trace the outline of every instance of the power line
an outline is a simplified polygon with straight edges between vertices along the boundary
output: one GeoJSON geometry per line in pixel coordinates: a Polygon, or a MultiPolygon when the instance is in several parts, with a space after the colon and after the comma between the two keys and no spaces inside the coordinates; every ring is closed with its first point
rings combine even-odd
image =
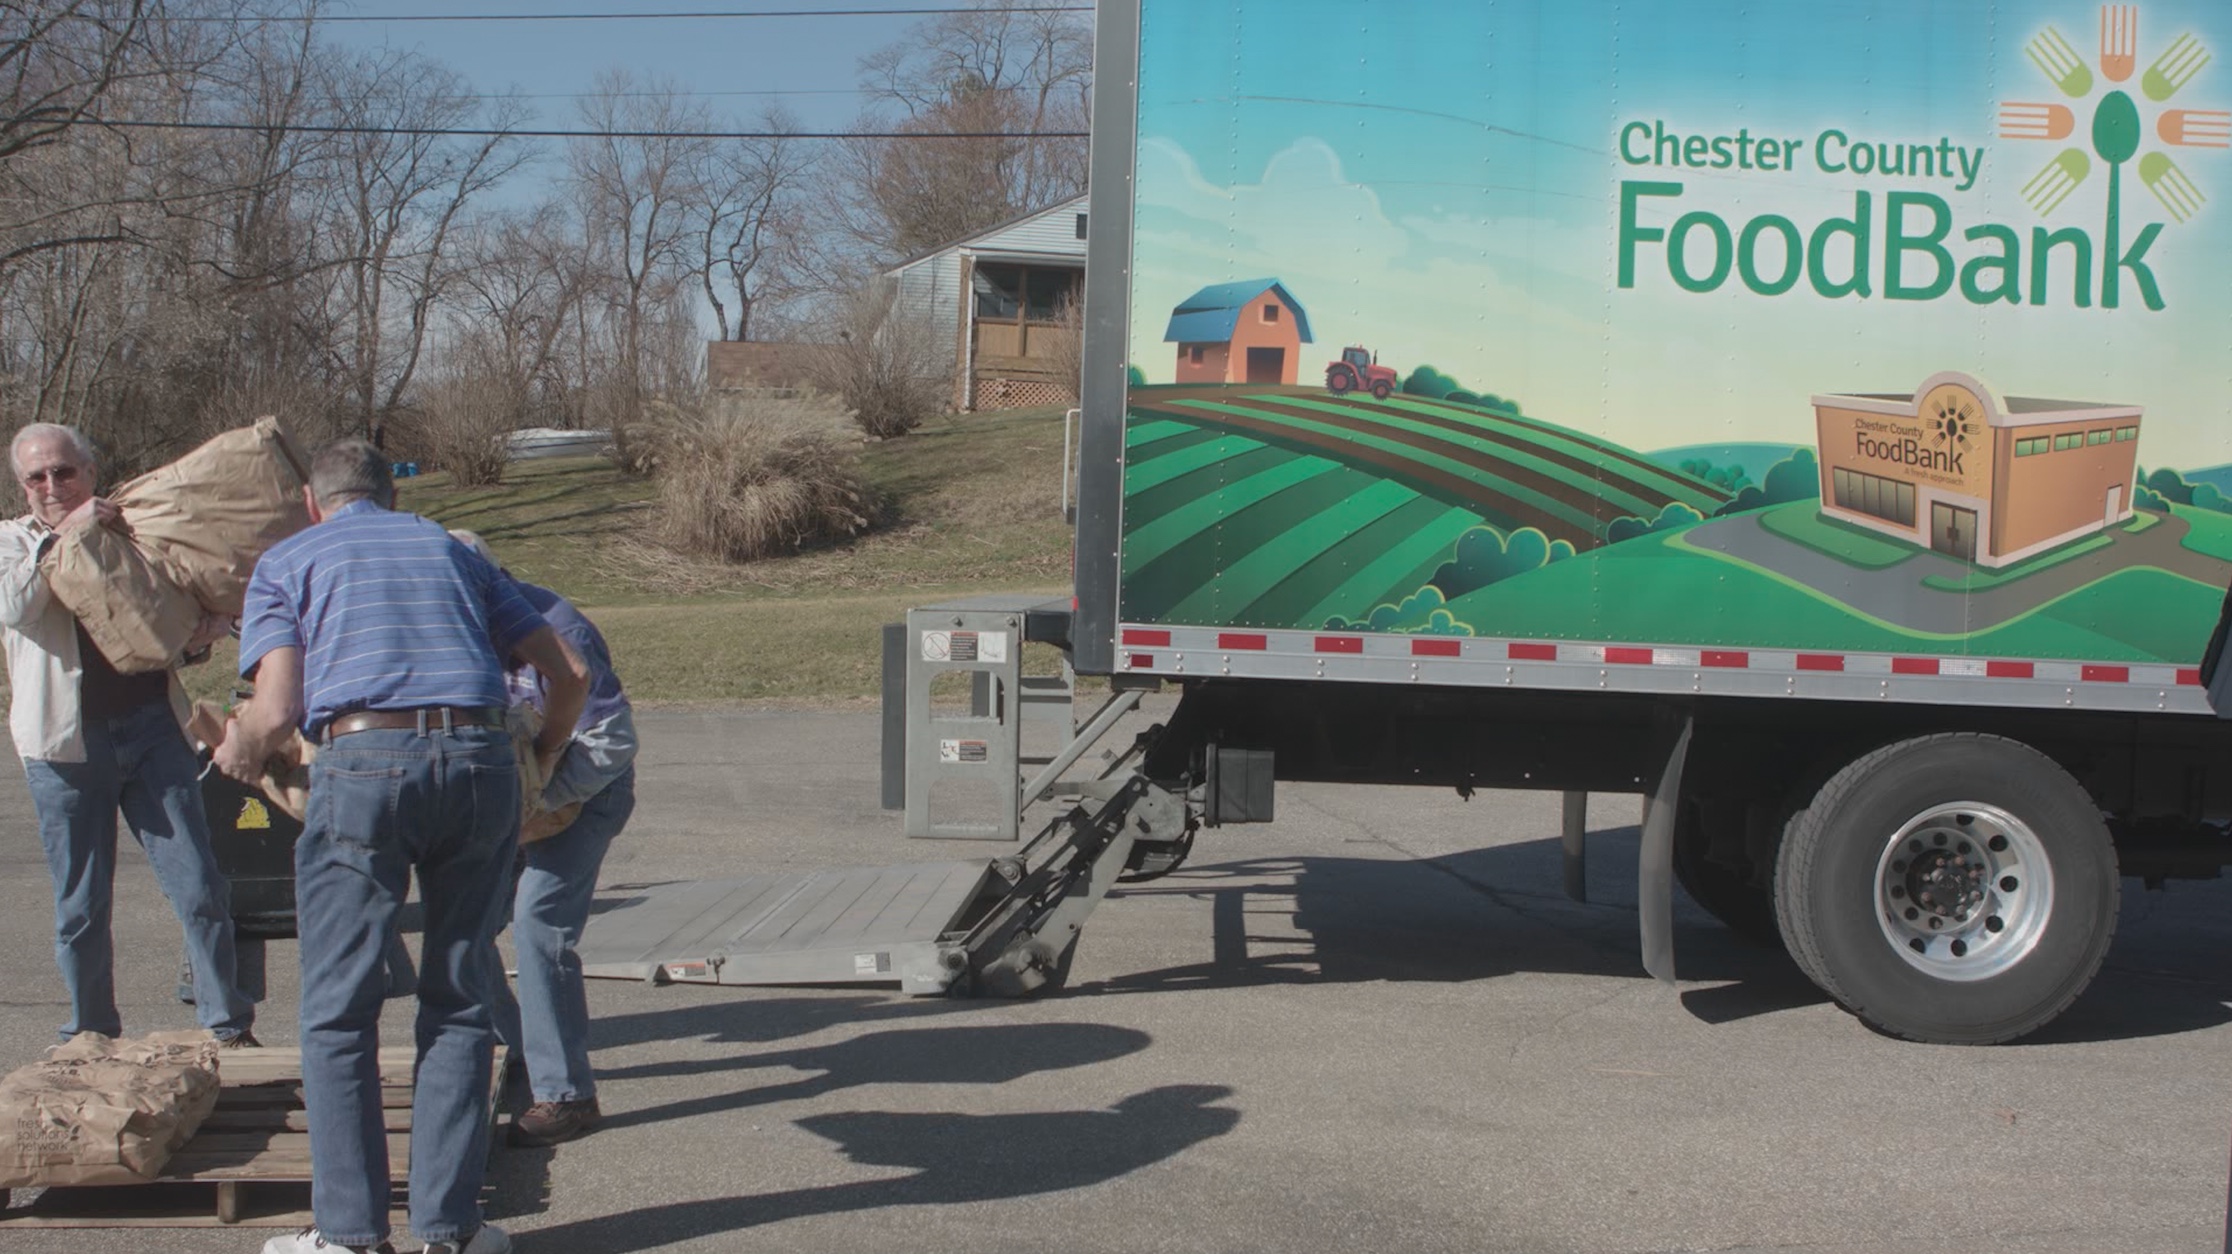
{"type": "Polygon", "coordinates": [[[125,120],[97,119],[87,124],[118,129],[260,132],[276,130],[329,135],[359,135],[615,139],[773,140],[778,139],[819,140],[866,139],[918,140],[943,139],[1089,139],[1089,132],[998,131],[954,132],[736,131],[613,131],[354,126],[125,120]]]}
{"type": "MultiPolygon", "coordinates": [[[[565,21],[614,21],[848,17],[933,16],[984,14],[1048,14],[1093,12],[1092,5],[1029,5],[992,7],[929,7],[876,9],[670,11],[641,13],[613,12],[504,14],[500,13],[429,13],[392,15],[318,14],[311,20],[327,24],[565,21]]],[[[298,20],[287,15],[224,16],[184,15],[151,17],[143,20],[181,24],[262,21],[285,22],[298,20]]]]}
{"type": "MultiPolygon", "coordinates": [[[[444,94],[432,98],[445,101],[486,100],[601,99],[655,98],[679,94],[697,98],[759,97],[766,96],[853,96],[881,94],[871,89],[853,88],[849,89],[775,89],[669,92],[659,91],[526,93],[472,93],[444,94]]],[[[347,97],[356,100],[394,100],[419,97],[394,94],[347,97]]]]}

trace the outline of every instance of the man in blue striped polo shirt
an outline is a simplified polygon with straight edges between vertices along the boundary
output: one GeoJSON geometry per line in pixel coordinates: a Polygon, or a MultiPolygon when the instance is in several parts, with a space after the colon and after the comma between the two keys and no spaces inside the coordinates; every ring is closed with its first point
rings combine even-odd
{"type": "MultiPolygon", "coordinates": [[[[512,576],[498,568],[586,664],[591,676],[590,694],[565,753],[540,797],[544,810],[556,811],[578,803],[579,813],[563,828],[525,844],[512,914],[519,987],[516,1000],[499,970],[493,977],[491,996],[498,1037],[523,1057],[534,1102],[511,1124],[511,1143],[526,1147],[553,1146],[593,1131],[602,1120],[588,1049],[589,1015],[577,946],[588,919],[599,871],[607,850],[634,810],[637,737],[631,709],[602,633],[565,597],[512,576]]],[[[545,697],[541,677],[529,669],[510,673],[512,701],[541,707],[545,697]]],[[[471,531],[453,530],[451,535],[494,565],[496,555],[471,531]]]]}
{"type": "Polygon", "coordinates": [[[507,658],[526,662],[546,678],[546,723],[535,747],[546,771],[564,749],[588,692],[585,666],[495,568],[427,519],[395,511],[389,464],[368,442],[348,439],[322,448],[313,460],[308,495],[312,527],[266,552],[252,576],[243,617],[240,668],[257,686],[215,754],[220,769],[249,781],[282,735],[295,726],[320,745],[296,861],[304,1087],[312,1149],[314,1227],[267,1243],[264,1254],[308,1254],[339,1249],[387,1254],[390,1179],[376,1058],[386,942],[416,869],[424,908],[409,1190],[411,1227],[433,1254],[502,1254],[512,1247],[501,1229],[482,1223],[478,1200],[488,1149],[493,1032],[481,950],[492,943],[515,852],[521,794],[513,746],[504,724],[507,658]]]}

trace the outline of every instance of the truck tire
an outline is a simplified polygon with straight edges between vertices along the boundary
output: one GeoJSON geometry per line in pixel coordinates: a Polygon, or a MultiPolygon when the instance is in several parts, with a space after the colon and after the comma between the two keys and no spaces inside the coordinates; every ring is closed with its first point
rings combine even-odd
{"type": "Polygon", "coordinates": [[[1382,401],[1387,400],[1393,390],[1392,384],[1384,380],[1373,382],[1369,390],[1374,399],[1382,401]]]}
{"type": "Polygon", "coordinates": [[[1672,867],[1676,880],[1692,901],[1750,943],[1776,947],[1782,946],[1771,889],[1752,882],[1743,870],[1710,858],[1710,837],[1720,822],[1743,822],[1740,806],[1734,815],[1711,811],[1693,800],[1681,804],[1673,838],[1672,867]]]}
{"type": "Polygon", "coordinates": [[[1336,395],[1344,394],[1356,387],[1356,380],[1352,373],[1346,369],[1337,367],[1327,373],[1326,384],[1329,391],[1336,395]]]}
{"type": "Polygon", "coordinates": [[[1777,928],[1785,949],[1794,962],[1810,981],[1833,999],[1838,998],[1822,968],[1818,952],[1814,949],[1812,930],[1801,932],[1791,926],[1804,908],[1800,902],[1788,899],[1802,882],[1795,873],[1786,873],[1784,867],[1789,858],[1791,836],[1806,819],[1808,808],[1802,807],[1792,813],[1785,826],[1782,842],[1778,847],[1773,882],[1772,897],[1777,928]]]}
{"type": "Polygon", "coordinates": [[[2013,740],[1975,733],[1948,733],[1897,742],[1847,764],[1792,821],[1777,859],[1775,902],[1794,959],[1837,1001],[1875,1027],[1907,1039],[1944,1044],[1986,1044],[2016,1039],[2048,1023],[2076,999],[2101,966],[2113,933],[2120,887],[2115,850],[2098,807],[2082,787],[2050,758],[2013,740]]]}

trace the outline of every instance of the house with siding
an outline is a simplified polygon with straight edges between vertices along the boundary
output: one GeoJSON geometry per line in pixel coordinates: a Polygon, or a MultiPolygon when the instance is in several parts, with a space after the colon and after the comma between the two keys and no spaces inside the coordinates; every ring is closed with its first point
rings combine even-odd
{"type": "Polygon", "coordinates": [[[1075,380],[1069,376],[1075,359],[1073,305],[1083,297],[1087,198],[1081,196],[1025,215],[908,260],[887,270],[903,312],[926,322],[951,349],[955,409],[969,411],[1068,403],[1075,401],[1075,380]]]}
{"type": "Polygon", "coordinates": [[[1301,344],[1313,342],[1305,310],[1277,279],[1255,279],[1205,286],[1174,308],[1164,340],[1177,345],[1175,380],[1179,383],[1227,383],[1296,384],[1298,375],[1301,344]]]}

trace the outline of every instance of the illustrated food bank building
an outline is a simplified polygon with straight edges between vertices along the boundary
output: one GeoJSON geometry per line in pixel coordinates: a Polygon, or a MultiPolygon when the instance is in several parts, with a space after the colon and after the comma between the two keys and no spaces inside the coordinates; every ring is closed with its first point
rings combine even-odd
{"type": "Polygon", "coordinates": [[[1999,396],[1971,375],[1948,371],[1929,378],[1912,394],[1815,395],[1823,514],[1987,567],[2002,567],[2131,517],[2140,407],[1999,396]]]}

